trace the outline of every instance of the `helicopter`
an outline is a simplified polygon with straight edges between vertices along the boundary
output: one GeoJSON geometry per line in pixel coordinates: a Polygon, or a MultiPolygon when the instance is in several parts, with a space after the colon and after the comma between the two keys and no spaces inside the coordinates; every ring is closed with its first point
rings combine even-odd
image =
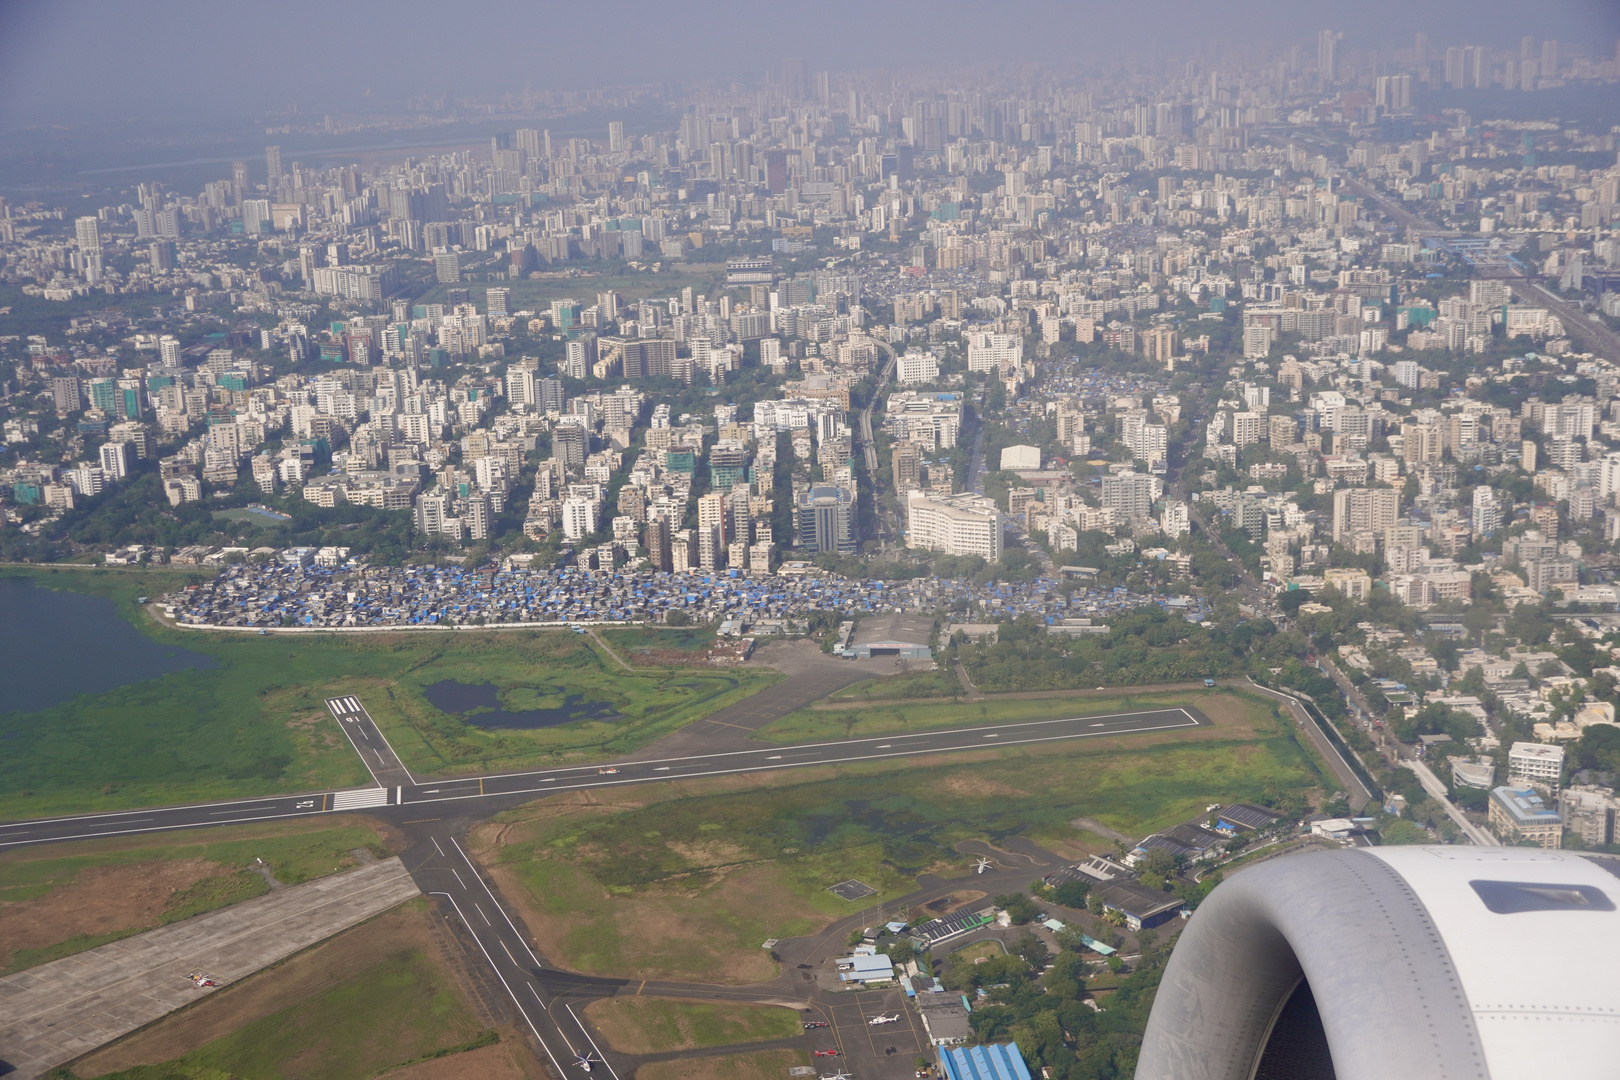
{"type": "Polygon", "coordinates": [[[988,858],[980,857],[975,864],[974,870],[976,874],[982,874],[992,867],[993,864],[988,858]]]}

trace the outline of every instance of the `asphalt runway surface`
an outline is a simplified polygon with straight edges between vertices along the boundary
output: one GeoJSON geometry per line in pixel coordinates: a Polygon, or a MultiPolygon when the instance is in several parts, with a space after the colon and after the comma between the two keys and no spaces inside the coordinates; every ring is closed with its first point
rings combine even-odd
{"type": "Polygon", "coordinates": [[[1011,746],[1021,746],[1209,726],[1210,721],[1195,709],[1179,708],[967,727],[778,746],[773,745],[622,760],[600,764],[432,780],[412,777],[360,702],[350,698],[328,702],[351,740],[379,782],[369,802],[366,792],[325,792],[33,820],[0,825],[0,850],[30,844],[196,828],[392,806],[456,816],[472,813],[475,801],[535,797],[556,792],[879,760],[1011,746]]]}
{"type": "MultiPolygon", "coordinates": [[[[589,1000],[617,994],[649,992],[664,996],[765,1001],[804,1009],[813,1002],[789,1000],[785,987],[761,999],[760,990],[592,977],[555,968],[533,950],[531,939],[459,842],[470,826],[494,813],[548,793],[967,751],[989,747],[1026,746],[1210,726],[1210,721],[1195,709],[1177,708],[946,729],[780,746],[751,745],[746,735],[803,704],[808,692],[822,696],[851,681],[838,671],[805,672],[710,718],[705,735],[664,740],[647,756],[600,764],[433,780],[411,775],[357,697],[329,698],[327,706],[377,783],[370,789],[324,792],[34,820],[0,825],[0,849],[61,841],[160,832],[363,810],[397,823],[412,840],[401,859],[422,892],[429,895],[483,959],[499,993],[510,1001],[556,1077],[625,1079],[643,1059],[607,1048],[577,1011],[589,1000]]],[[[807,1033],[818,1050],[824,1044],[841,1046],[840,1066],[854,1050],[869,1074],[910,1075],[909,1059],[925,1045],[898,990],[814,1003],[834,1027],[807,1033]],[[902,1012],[906,1023],[876,1034],[864,1022],[883,1010],[902,1012]],[[847,1035],[871,1044],[869,1049],[845,1042],[847,1035]]]]}

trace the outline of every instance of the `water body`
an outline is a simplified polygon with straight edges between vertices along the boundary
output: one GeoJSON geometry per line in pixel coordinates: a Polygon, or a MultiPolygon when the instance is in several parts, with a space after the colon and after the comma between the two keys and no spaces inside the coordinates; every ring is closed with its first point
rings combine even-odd
{"type": "Polygon", "coordinates": [[[112,599],[39,587],[24,578],[0,577],[0,712],[33,712],[53,706],[79,695],[100,693],[179,671],[216,668],[215,658],[147,638],[120,615],[112,599]]]}
{"type": "Polygon", "coordinates": [[[453,680],[444,680],[424,688],[424,694],[430,703],[442,711],[456,716],[471,725],[483,728],[536,729],[557,726],[581,720],[617,720],[622,718],[608,702],[585,702],[583,694],[567,695],[559,708],[514,712],[506,710],[500,702],[498,688],[492,683],[468,684],[453,680]]]}

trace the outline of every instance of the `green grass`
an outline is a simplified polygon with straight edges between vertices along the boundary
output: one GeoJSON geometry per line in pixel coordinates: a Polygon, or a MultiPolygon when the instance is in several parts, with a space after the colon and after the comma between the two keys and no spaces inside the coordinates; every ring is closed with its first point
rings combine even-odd
{"type": "Polygon", "coordinates": [[[295,1076],[303,1080],[361,1080],[393,1067],[492,1042],[491,1034],[480,1029],[435,965],[415,949],[392,954],[342,983],[286,1009],[258,1019],[177,1059],[107,1074],[102,1080],[275,1080],[295,1076]]]}
{"type": "Polygon", "coordinates": [[[646,626],[601,629],[597,632],[622,656],[629,660],[629,653],[646,650],[671,650],[695,652],[711,647],[716,638],[715,630],[705,627],[679,628],[661,628],[646,626]]]}
{"type": "Polygon", "coordinates": [[[855,701],[900,700],[926,698],[953,698],[965,694],[953,670],[943,668],[933,671],[911,673],[864,681],[836,692],[828,697],[828,702],[855,701]]]}
{"type": "Polygon", "coordinates": [[[361,695],[407,764],[426,773],[517,767],[572,756],[606,757],[624,753],[766,686],[778,676],[754,670],[649,672],[630,676],[581,637],[561,630],[442,634],[271,636],[184,632],[161,627],[133,602],[136,595],[157,595],[198,575],[170,572],[5,569],[27,575],[41,585],[110,596],[147,637],[213,656],[219,667],[162,676],[32,713],[0,713],[0,820],[369,784],[372,780],[324,707],[325,698],[341,693],[361,695]],[[494,683],[518,702],[582,693],[587,701],[608,701],[625,719],[610,723],[583,721],[538,731],[487,731],[468,726],[428,704],[421,688],[443,679],[494,683]]]}
{"type": "MultiPolygon", "coordinates": [[[[1184,705],[1196,708],[1216,708],[1215,704],[1240,700],[1256,718],[1274,713],[1274,706],[1254,696],[1224,689],[1112,694],[1082,691],[1050,698],[988,698],[978,701],[928,701],[912,704],[901,701],[877,707],[851,704],[849,708],[803,708],[766,726],[755,736],[772,742],[789,743],[1001,723],[1117,713],[1184,705]]],[[[835,695],[828,703],[837,705],[848,699],[835,695]]]]}
{"type": "Polygon", "coordinates": [[[142,932],[145,927],[132,927],[100,934],[80,934],[50,946],[36,949],[20,949],[12,952],[10,966],[4,969],[7,974],[57,960],[102,946],[142,932]]]}
{"type": "Polygon", "coordinates": [[[839,918],[907,894],[922,872],[965,873],[969,860],[953,848],[963,840],[1024,835],[1051,842],[1084,839],[1069,821],[1090,816],[1129,835],[1140,836],[1193,817],[1211,802],[1256,801],[1268,787],[1303,792],[1321,785],[1321,773],[1288,727],[1266,712],[1239,738],[1206,737],[1131,748],[1128,735],[1103,743],[989,751],[989,760],[933,759],[845,766],[795,784],[787,773],[742,790],[678,798],[691,787],[642,789],[658,801],[637,808],[610,810],[599,807],[547,817],[523,808],[501,819],[515,824],[497,858],[509,867],[537,909],[571,924],[567,962],[588,970],[622,974],[630,957],[647,955],[635,922],[657,909],[680,915],[690,906],[704,912],[705,926],[736,924],[726,936],[735,950],[758,950],[761,928],[786,937],[759,921],[759,898],[725,886],[705,887],[709,875],[742,867],[767,867],[782,893],[781,907],[839,918]],[[857,878],[880,892],[851,905],[826,890],[845,878],[857,878]]]}
{"type": "MultiPolygon", "coordinates": [[[[70,885],[88,868],[201,859],[229,868],[173,894],[159,918],[158,925],[168,924],[265,894],[269,887],[264,878],[250,868],[261,858],[282,883],[297,884],[358,864],[352,850],[365,847],[383,858],[390,854],[378,833],[364,824],[336,824],[325,818],[313,829],[308,821],[257,826],[229,826],[149,837],[91,840],[16,849],[0,855],[0,904],[39,899],[70,885]]],[[[99,934],[79,934],[44,947],[14,950],[7,971],[16,971],[75,954],[153,928],[149,925],[137,925],[99,934]]]]}
{"type": "Polygon", "coordinates": [[[208,878],[176,893],[162,915],[162,922],[166,924],[178,921],[264,894],[269,890],[268,884],[260,875],[248,869],[208,878]]]}
{"type": "Polygon", "coordinates": [[[626,1053],[647,1053],[675,1049],[700,1049],[802,1036],[802,1020],[796,1011],[782,1007],[736,1003],[719,1004],[640,996],[608,998],[590,1005],[589,1018],[597,1024],[615,1048],[626,1053]]]}
{"type": "Polygon", "coordinates": [[[281,882],[296,885],[357,863],[351,850],[364,847],[385,858],[389,853],[377,831],[361,823],[334,824],[329,818],[307,822],[276,823],[268,825],[230,826],[112,840],[88,840],[16,849],[0,855],[0,903],[37,898],[72,882],[86,867],[160,861],[199,859],[245,870],[261,858],[281,882]]]}

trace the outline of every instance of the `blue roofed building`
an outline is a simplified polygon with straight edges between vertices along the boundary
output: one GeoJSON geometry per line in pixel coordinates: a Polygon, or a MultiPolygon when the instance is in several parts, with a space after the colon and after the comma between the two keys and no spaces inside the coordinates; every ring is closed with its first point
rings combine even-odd
{"type": "Polygon", "coordinates": [[[940,1056],[946,1080],[1032,1080],[1016,1043],[980,1046],[943,1049],[940,1056]]]}

